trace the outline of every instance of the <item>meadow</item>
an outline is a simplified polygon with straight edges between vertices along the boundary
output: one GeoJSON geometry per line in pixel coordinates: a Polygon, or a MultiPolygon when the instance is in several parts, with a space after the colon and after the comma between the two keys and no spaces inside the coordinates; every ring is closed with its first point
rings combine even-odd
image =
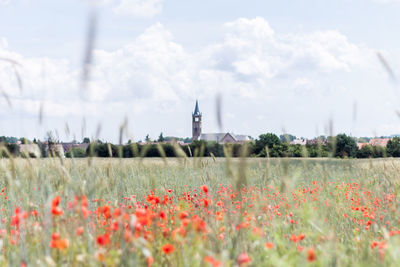
{"type": "Polygon", "coordinates": [[[0,266],[239,266],[400,266],[400,214],[398,210],[397,193],[399,189],[400,160],[392,159],[361,160],[357,159],[267,159],[245,158],[105,159],[96,158],[76,159],[49,158],[45,159],[0,159],[0,250],[0,266]]]}

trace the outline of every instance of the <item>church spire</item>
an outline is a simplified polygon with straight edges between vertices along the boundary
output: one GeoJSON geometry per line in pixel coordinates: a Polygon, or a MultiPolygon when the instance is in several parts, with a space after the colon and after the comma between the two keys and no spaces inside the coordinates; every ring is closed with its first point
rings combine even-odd
{"type": "Polygon", "coordinates": [[[194,111],[193,115],[201,115],[200,110],[199,112],[198,100],[196,100],[195,110],[194,111]]]}

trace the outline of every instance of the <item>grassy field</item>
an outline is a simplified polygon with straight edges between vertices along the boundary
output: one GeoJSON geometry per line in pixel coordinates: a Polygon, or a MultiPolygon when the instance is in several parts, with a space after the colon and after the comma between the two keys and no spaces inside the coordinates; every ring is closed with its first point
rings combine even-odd
{"type": "Polygon", "coordinates": [[[1,194],[0,199],[0,234],[0,266],[16,265],[41,266],[45,265],[104,266],[292,266],[400,266],[400,215],[396,200],[400,182],[400,161],[392,159],[370,160],[302,159],[215,159],[210,158],[188,159],[92,159],[0,159],[1,194]]]}

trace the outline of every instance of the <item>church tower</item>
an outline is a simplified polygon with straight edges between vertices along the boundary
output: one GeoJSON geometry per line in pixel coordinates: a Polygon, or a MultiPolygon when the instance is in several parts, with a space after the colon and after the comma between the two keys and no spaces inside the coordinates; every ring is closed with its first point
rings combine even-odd
{"type": "Polygon", "coordinates": [[[198,105],[198,101],[196,99],[196,103],[194,112],[192,115],[192,139],[193,141],[198,140],[201,134],[202,128],[202,113],[200,113],[198,105]]]}

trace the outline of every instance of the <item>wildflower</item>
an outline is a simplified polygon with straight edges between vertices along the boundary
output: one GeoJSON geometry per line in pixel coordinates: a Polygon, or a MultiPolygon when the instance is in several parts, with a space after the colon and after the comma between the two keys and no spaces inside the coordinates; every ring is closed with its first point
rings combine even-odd
{"type": "Polygon", "coordinates": [[[171,244],[166,244],[162,246],[162,252],[165,254],[169,254],[173,252],[174,250],[174,246],[171,244]]]}
{"type": "Polygon", "coordinates": [[[154,258],[151,256],[150,256],[146,258],[147,266],[150,267],[152,266],[154,262],[154,258]]]}
{"type": "Polygon", "coordinates": [[[64,249],[68,248],[69,244],[69,241],[66,239],[61,239],[59,233],[56,232],[52,234],[51,239],[52,239],[50,243],[50,247],[52,248],[56,248],[60,250],[64,250],[64,249]]]}
{"type": "Polygon", "coordinates": [[[182,220],[188,217],[189,215],[187,212],[183,211],[179,216],[180,219],[182,220]]]}
{"type": "Polygon", "coordinates": [[[294,241],[292,242],[296,243],[304,239],[305,237],[305,235],[303,234],[301,234],[297,236],[292,234],[290,238],[290,241],[294,241]]]}
{"type": "Polygon", "coordinates": [[[51,211],[52,215],[57,216],[62,215],[63,213],[62,209],[59,207],[60,201],[60,196],[56,196],[52,201],[51,204],[51,211]]]}
{"type": "Polygon", "coordinates": [[[82,227],[78,227],[76,230],[76,235],[79,236],[83,234],[84,230],[84,228],[82,227]]]}
{"type": "Polygon", "coordinates": [[[237,261],[238,265],[241,266],[243,265],[251,262],[251,260],[247,253],[245,252],[242,253],[238,256],[237,261]]]}
{"type": "Polygon", "coordinates": [[[167,215],[164,211],[160,211],[159,215],[160,219],[165,220],[167,220],[167,215]]]}
{"type": "Polygon", "coordinates": [[[206,185],[202,185],[201,187],[202,191],[206,194],[208,194],[209,190],[207,186],[206,185]]]}
{"type": "Polygon", "coordinates": [[[307,259],[310,263],[311,262],[315,261],[316,257],[316,256],[314,248],[309,248],[307,251],[307,259]]]}
{"type": "Polygon", "coordinates": [[[99,235],[97,238],[97,244],[101,246],[104,246],[109,244],[110,242],[109,234],[107,233],[103,234],[105,235],[99,235]]]}
{"type": "Polygon", "coordinates": [[[209,256],[205,256],[204,259],[204,261],[210,264],[214,267],[218,267],[221,266],[221,263],[213,258],[214,257],[209,256]]]}
{"type": "Polygon", "coordinates": [[[265,247],[268,249],[270,249],[274,248],[274,244],[270,242],[266,242],[268,243],[265,243],[265,247]]]}

